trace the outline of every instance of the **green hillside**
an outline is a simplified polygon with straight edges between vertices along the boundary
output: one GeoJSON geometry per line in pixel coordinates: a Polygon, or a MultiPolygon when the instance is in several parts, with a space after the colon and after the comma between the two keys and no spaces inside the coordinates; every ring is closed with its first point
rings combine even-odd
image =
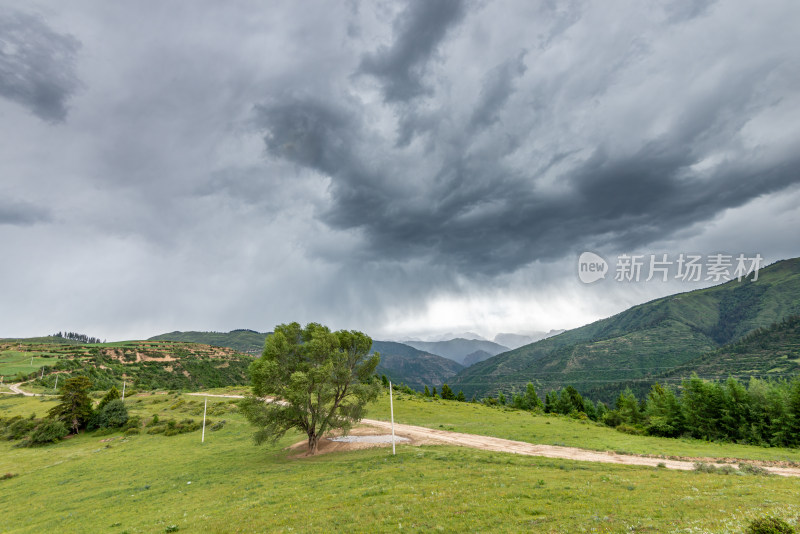
{"type": "Polygon", "coordinates": [[[150,341],[176,341],[198,343],[220,347],[229,347],[239,352],[260,355],[263,350],[266,337],[270,333],[262,333],[247,329],[237,329],[226,333],[220,332],[188,331],[184,332],[178,331],[159,335],[149,338],[150,341]]]}
{"type": "Polygon", "coordinates": [[[162,389],[195,390],[202,388],[249,384],[247,372],[252,356],[226,348],[193,343],[165,341],[135,341],[86,345],[45,343],[27,340],[15,340],[14,342],[0,341],[0,372],[7,380],[37,378],[31,385],[53,390],[57,378],[63,380],[72,375],[81,375],[89,377],[96,389],[108,389],[113,385],[121,387],[124,378],[129,387],[140,389],[162,389]]]}
{"type": "Polygon", "coordinates": [[[738,339],[759,328],[765,328],[792,315],[800,314],[800,258],[778,262],[760,271],[758,280],[732,281],[713,287],[666,297],[633,307],[614,316],[499,355],[469,367],[458,374],[453,381],[453,387],[463,389],[468,396],[493,394],[500,390],[523,389],[527,382],[533,382],[541,393],[570,384],[592,398],[593,391],[605,391],[622,381],[642,379],[687,365],[700,356],[738,339]]]}
{"type": "Polygon", "coordinates": [[[417,390],[422,390],[425,385],[438,387],[447,382],[464,367],[453,360],[425,352],[401,343],[381,341],[374,341],[371,350],[380,352],[380,361],[376,373],[385,374],[395,383],[403,383],[417,390]]]}
{"type": "Polygon", "coordinates": [[[706,354],[659,377],[662,381],[677,380],[688,377],[693,371],[705,378],[725,379],[729,376],[746,379],[750,377],[765,378],[785,378],[800,373],[800,316],[792,316],[764,329],[758,329],[738,341],[706,354]]]}

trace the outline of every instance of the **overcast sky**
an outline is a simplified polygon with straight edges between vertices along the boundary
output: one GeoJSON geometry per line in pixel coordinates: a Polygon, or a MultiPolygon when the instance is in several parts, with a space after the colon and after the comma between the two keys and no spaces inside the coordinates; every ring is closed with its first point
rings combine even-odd
{"type": "Polygon", "coordinates": [[[273,2],[0,2],[0,337],[35,336],[68,329],[111,340],[141,338],[175,330],[272,329],[277,323],[318,321],[334,328],[359,329],[381,340],[470,330],[491,338],[496,332],[527,332],[579,326],[655,297],[707,285],[713,281],[616,282],[612,275],[589,286],[577,279],[577,255],[594,251],[614,265],[618,254],[761,254],[765,263],[800,255],[800,3],[793,0],[757,2],[571,2],[567,1],[273,2]]]}

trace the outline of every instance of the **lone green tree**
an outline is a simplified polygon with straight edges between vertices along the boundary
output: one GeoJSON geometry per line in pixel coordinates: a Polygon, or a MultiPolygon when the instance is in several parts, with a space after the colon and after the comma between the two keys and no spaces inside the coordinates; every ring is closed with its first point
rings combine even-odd
{"type": "Polygon", "coordinates": [[[60,390],[62,402],[49,410],[48,415],[53,418],[64,422],[68,427],[72,433],[76,433],[85,426],[92,416],[92,401],[88,394],[93,383],[86,377],[82,376],[66,379],[60,390]]]}
{"type": "Polygon", "coordinates": [[[297,322],[276,326],[273,334],[267,337],[262,356],[251,364],[250,371],[254,394],[241,401],[242,412],[251,424],[258,428],[253,437],[257,444],[279,439],[290,429],[295,428],[304,431],[308,437],[308,453],[316,454],[320,436],[333,429],[340,429],[346,432],[362,418],[365,404],[378,397],[381,383],[372,378],[379,361],[379,353],[370,354],[372,339],[358,331],[343,331],[331,332],[327,327],[312,322],[303,329],[297,322]]]}

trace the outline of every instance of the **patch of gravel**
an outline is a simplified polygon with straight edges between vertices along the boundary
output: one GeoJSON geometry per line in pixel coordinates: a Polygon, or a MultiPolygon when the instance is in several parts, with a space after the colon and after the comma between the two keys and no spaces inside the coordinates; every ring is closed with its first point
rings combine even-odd
{"type": "MultiPolygon", "coordinates": [[[[345,436],[330,438],[330,441],[352,443],[391,443],[392,439],[392,435],[368,435],[362,436],[348,435],[350,436],[345,436]]],[[[405,442],[410,441],[408,438],[397,436],[395,436],[395,442],[405,442]]]]}

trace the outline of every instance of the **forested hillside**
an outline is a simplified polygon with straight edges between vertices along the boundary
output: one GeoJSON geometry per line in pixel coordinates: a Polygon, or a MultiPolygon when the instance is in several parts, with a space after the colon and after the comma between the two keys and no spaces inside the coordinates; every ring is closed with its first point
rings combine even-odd
{"type": "MultiPolygon", "coordinates": [[[[778,262],[760,271],[758,280],[735,280],[713,287],[666,297],[633,307],[617,315],[499,355],[469,367],[458,374],[453,381],[453,387],[463,389],[468,396],[494,394],[498,391],[523,390],[527,382],[533,382],[539,391],[547,391],[571,384],[591,398],[602,398],[601,392],[619,389],[619,383],[630,380],[643,380],[678,369],[689,373],[693,368],[693,361],[760,328],[765,328],[790,316],[800,313],[800,258],[778,262]]],[[[717,371],[723,373],[729,370],[730,357],[717,371]]]]}

